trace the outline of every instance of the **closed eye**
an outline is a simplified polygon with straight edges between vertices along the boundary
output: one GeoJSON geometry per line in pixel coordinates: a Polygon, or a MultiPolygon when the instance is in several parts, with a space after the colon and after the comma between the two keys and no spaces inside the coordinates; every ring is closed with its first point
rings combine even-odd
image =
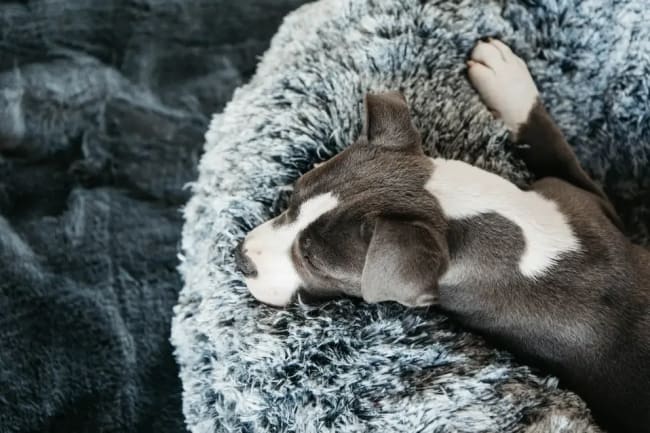
{"type": "Polygon", "coordinates": [[[297,242],[294,249],[294,255],[298,256],[302,264],[312,272],[318,272],[319,268],[313,259],[308,250],[311,243],[310,239],[305,239],[302,246],[297,242]]]}
{"type": "Polygon", "coordinates": [[[308,237],[304,240],[304,244],[303,247],[301,251],[302,257],[304,261],[308,266],[314,270],[318,270],[318,266],[316,266],[312,256],[309,253],[309,249],[311,245],[311,241],[308,237]]]}
{"type": "Polygon", "coordinates": [[[313,269],[318,270],[318,268],[314,263],[311,258],[308,254],[303,254],[303,256],[302,256],[304,261],[309,267],[313,269]]]}

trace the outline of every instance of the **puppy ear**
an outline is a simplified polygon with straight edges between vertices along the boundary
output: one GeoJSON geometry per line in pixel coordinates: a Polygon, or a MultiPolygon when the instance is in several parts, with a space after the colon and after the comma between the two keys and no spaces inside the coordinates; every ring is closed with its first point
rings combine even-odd
{"type": "Polygon", "coordinates": [[[364,100],[365,117],[362,136],[366,138],[369,144],[395,150],[407,150],[422,153],[420,134],[414,126],[411,117],[407,103],[403,95],[397,91],[375,94],[366,94],[364,100]]]}
{"type": "Polygon", "coordinates": [[[407,306],[423,306],[435,304],[437,300],[437,283],[442,267],[448,264],[447,248],[440,244],[445,242],[430,230],[416,223],[383,218],[379,218],[376,222],[373,235],[370,242],[361,279],[361,292],[363,299],[367,302],[395,301],[407,306]]]}

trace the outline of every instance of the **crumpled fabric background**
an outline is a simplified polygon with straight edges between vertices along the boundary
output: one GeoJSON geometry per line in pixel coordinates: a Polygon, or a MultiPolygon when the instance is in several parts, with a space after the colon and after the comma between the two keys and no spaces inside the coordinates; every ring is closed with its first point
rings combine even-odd
{"type": "Polygon", "coordinates": [[[504,125],[494,121],[466,80],[464,60],[478,37],[499,35],[527,61],[550,110],[588,170],[610,193],[635,239],[647,243],[650,223],[650,13],[645,0],[543,0],[511,1],[324,0],[304,6],[286,18],[250,83],[240,88],[222,114],[214,116],[186,212],[182,243],[184,285],[173,319],[172,339],[182,372],[184,413],[192,432],[524,432],[597,432],[581,400],[558,387],[556,379],[531,370],[433,311],[410,310],[394,305],[369,305],[349,300],[333,301],[317,309],[298,305],[281,311],[261,305],[251,298],[234,267],[232,249],[245,232],[282,210],[292,182],[315,163],[328,158],[352,142],[361,127],[361,99],[367,90],[399,89],[404,92],[430,154],[470,161],[523,185],[528,176],[523,166],[510,155],[504,125]]]}
{"type": "Polygon", "coordinates": [[[297,0],[65,0],[4,1],[0,6],[0,432],[185,432],[181,407],[181,384],[169,341],[171,314],[181,283],[177,269],[182,217],[180,209],[191,193],[183,186],[197,177],[196,169],[210,114],[221,110],[235,88],[247,80],[285,13],[304,2],[297,0]]]}

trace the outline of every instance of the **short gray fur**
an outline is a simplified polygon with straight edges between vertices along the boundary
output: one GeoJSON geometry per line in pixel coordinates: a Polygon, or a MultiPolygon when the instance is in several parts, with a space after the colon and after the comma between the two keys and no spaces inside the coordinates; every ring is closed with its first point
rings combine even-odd
{"type": "Polygon", "coordinates": [[[254,76],[211,125],[197,183],[185,212],[182,273],[186,282],[176,308],[172,334],[184,386],[184,412],[191,431],[358,432],[597,432],[579,398],[556,388],[556,379],[535,373],[433,312],[339,300],[317,309],[300,306],[278,311],[254,302],[233,266],[232,249],[247,231],[283,209],[287,186],[314,163],[331,157],[359,134],[363,94],[369,90],[403,90],[430,154],[464,159],[523,185],[528,175],[507,151],[507,132],[484,108],[464,76],[464,59],[477,38],[489,34],[501,36],[527,62],[549,109],[587,169],[606,188],[637,240],[647,241],[650,217],[650,124],[649,120],[650,14],[643,0],[615,1],[610,0],[517,2],[447,2],[330,0],[307,5],[287,18],[254,76]]]}

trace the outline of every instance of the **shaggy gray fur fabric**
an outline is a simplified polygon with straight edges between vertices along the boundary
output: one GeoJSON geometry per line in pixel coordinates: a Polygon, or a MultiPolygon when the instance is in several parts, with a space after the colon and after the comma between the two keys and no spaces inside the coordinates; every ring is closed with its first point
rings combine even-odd
{"type": "Polygon", "coordinates": [[[315,308],[299,305],[282,311],[255,303],[235,270],[231,250],[246,231],[281,211],[293,181],[317,162],[329,158],[354,140],[360,129],[361,99],[368,90],[400,89],[405,93],[429,154],[466,160],[522,184],[529,177],[522,166],[509,155],[506,129],[487,112],[466,80],[464,59],[477,38],[497,34],[527,61],[549,108],[590,173],[605,185],[637,240],[647,241],[650,216],[650,109],[650,11],[645,0],[506,1],[326,0],[304,6],[286,18],[251,82],[237,91],[222,115],[216,115],[208,133],[198,182],[193,185],[193,197],[185,209],[182,274],[186,282],[176,308],[172,334],[184,388],[184,411],[188,427],[195,432],[568,432],[598,432],[580,398],[558,387],[557,379],[532,371],[434,311],[410,310],[394,305],[369,305],[344,299],[315,308]]]}

